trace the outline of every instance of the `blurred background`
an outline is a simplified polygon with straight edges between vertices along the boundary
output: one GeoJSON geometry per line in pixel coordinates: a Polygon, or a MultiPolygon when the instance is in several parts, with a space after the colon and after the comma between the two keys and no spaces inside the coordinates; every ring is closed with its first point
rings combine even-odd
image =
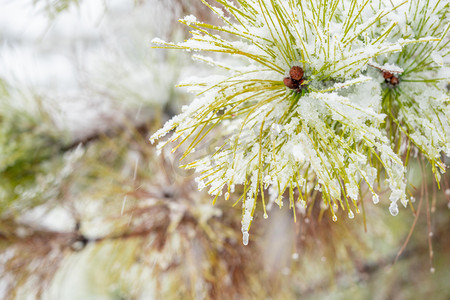
{"type": "Polygon", "coordinates": [[[0,0],[0,299],[427,299],[450,299],[450,198],[449,175],[443,176],[440,190],[420,157],[410,163],[409,174],[412,205],[393,218],[389,213],[387,197],[374,207],[370,198],[363,200],[365,217],[357,214],[353,220],[342,216],[336,224],[320,211],[320,194],[311,200],[308,210],[296,209],[296,222],[288,206],[270,208],[268,220],[257,212],[248,246],[242,245],[239,205],[232,207],[237,198],[219,199],[214,206],[211,197],[198,191],[192,174],[178,168],[180,155],[163,152],[159,157],[147,138],[192,98],[175,84],[188,76],[214,73],[207,65],[193,61],[187,53],[151,48],[151,39],[155,37],[180,42],[188,36],[188,30],[176,21],[190,13],[209,23],[220,21],[198,0],[0,0]]]}

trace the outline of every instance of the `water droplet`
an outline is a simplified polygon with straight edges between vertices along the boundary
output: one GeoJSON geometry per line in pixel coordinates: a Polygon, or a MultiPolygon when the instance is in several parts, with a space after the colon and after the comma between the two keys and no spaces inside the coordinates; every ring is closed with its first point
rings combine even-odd
{"type": "Polygon", "coordinates": [[[292,256],[293,261],[294,260],[298,260],[299,258],[299,254],[297,253],[293,253],[292,256]]]}
{"type": "Polygon", "coordinates": [[[450,188],[449,188],[445,190],[445,194],[446,196],[450,196],[450,188]]]}
{"type": "Polygon", "coordinates": [[[433,236],[433,232],[429,232],[429,236],[432,237],[433,236]]]}
{"type": "Polygon", "coordinates": [[[336,211],[340,208],[338,206],[335,202],[335,204],[333,204],[333,210],[336,211]]]}
{"type": "Polygon", "coordinates": [[[372,198],[374,204],[380,203],[379,202],[379,196],[376,194],[374,194],[372,198]]]}
{"type": "Polygon", "coordinates": [[[337,220],[337,216],[335,215],[333,215],[332,219],[335,223],[337,220]]]}
{"type": "Polygon", "coordinates": [[[264,216],[264,219],[267,219],[268,217],[268,215],[265,211],[263,218],[264,216]]]}
{"type": "Polygon", "coordinates": [[[354,215],[352,211],[350,210],[348,214],[348,217],[351,219],[355,218],[354,217],[354,215]]]}
{"type": "Polygon", "coordinates": [[[389,206],[389,210],[392,216],[396,216],[399,213],[398,206],[396,203],[391,203],[390,208],[389,206]]]}
{"type": "Polygon", "coordinates": [[[248,245],[249,237],[249,233],[246,231],[244,231],[243,234],[243,243],[244,245],[248,245]]]}
{"type": "Polygon", "coordinates": [[[433,267],[431,267],[430,270],[431,273],[435,273],[435,268],[433,267]]]}
{"type": "Polygon", "coordinates": [[[413,203],[417,202],[416,201],[416,198],[412,196],[410,198],[410,202],[413,203]]]}
{"type": "Polygon", "coordinates": [[[230,194],[229,192],[226,192],[224,196],[225,198],[225,200],[229,200],[230,194]]]}
{"type": "Polygon", "coordinates": [[[309,218],[305,218],[304,222],[307,224],[311,223],[310,222],[309,218]]]}

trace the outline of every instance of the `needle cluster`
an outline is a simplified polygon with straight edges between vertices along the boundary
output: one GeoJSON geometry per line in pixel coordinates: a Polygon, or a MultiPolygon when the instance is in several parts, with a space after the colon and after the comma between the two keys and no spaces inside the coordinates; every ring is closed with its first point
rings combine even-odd
{"type": "Polygon", "coordinates": [[[390,213],[395,216],[398,212],[398,201],[407,206],[406,153],[415,148],[432,162],[435,174],[446,170],[438,155],[449,152],[449,113],[448,98],[441,83],[448,75],[442,73],[448,53],[448,4],[441,1],[382,1],[340,0],[320,1],[272,0],[242,1],[217,0],[218,8],[202,0],[222,21],[222,25],[205,24],[191,15],[179,21],[192,28],[192,38],[179,44],[153,39],[158,47],[191,51],[194,58],[214,66],[215,75],[204,78],[189,78],[181,84],[196,94],[195,100],[150,137],[152,142],[170,133],[170,138],[160,142],[159,147],[175,142],[174,151],[183,146],[183,159],[189,160],[184,167],[197,170],[199,189],[208,188],[208,192],[216,198],[222,195],[228,200],[230,193],[239,192],[242,205],[242,228],[244,244],[248,243],[248,233],[258,201],[267,217],[266,205],[272,203],[282,206],[286,197],[292,209],[308,206],[314,193],[321,193],[323,201],[322,209],[331,211],[332,220],[337,221],[337,209],[345,210],[351,218],[360,211],[363,185],[371,195],[375,204],[379,201],[378,186],[387,186],[390,191],[390,213]],[[423,117],[421,112],[425,107],[427,116],[423,117]],[[210,56],[199,55],[200,51],[210,56]]]}

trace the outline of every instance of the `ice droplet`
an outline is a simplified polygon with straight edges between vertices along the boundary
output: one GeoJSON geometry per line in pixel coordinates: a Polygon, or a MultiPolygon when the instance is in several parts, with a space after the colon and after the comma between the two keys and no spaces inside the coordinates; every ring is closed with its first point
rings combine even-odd
{"type": "Polygon", "coordinates": [[[389,206],[389,210],[392,216],[396,216],[399,213],[398,206],[396,203],[391,203],[390,208],[389,206]]]}
{"type": "Polygon", "coordinates": [[[351,219],[355,218],[354,217],[354,215],[352,211],[350,210],[348,214],[348,217],[351,219]]]}
{"type": "Polygon", "coordinates": [[[335,215],[333,215],[332,219],[335,223],[337,220],[337,216],[335,215]]]}
{"type": "Polygon", "coordinates": [[[243,243],[244,245],[248,245],[249,235],[250,234],[246,231],[244,231],[243,234],[243,243]]]}
{"type": "Polygon", "coordinates": [[[379,196],[376,194],[374,194],[372,198],[374,204],[380,203],[379,202],[379,196]]]}

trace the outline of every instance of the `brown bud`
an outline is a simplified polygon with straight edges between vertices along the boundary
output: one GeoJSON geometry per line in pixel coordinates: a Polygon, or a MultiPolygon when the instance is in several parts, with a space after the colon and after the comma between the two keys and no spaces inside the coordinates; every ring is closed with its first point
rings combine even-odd
{"type": "Polygon", "coordinates": [[[304,74],[304,72],[302,68],[298,66],[294,66],[290,69],[289,73],[290,77],[294,80],[300,81],[302,78],[304,74]]]}
{"type": "Polygon", "coordinates": [[[390,84],[394,86],[395,86],[399,83],[399,79],[398,78],[393,76],[390,80],[390,84]]]}
{"type": "Polygon", "coordinates": [[[393,74],[387,71],[383,71],[383,77],[386,79],[392,78],[393,76],[393,74]]]}
{"type": "Polygon", "coordinates": [[[290,78],[291,77],[285,77],[283,81],[285,86],[291,89],[295,89],[298,88],[299,85],[297,81],[290,78]]]}

